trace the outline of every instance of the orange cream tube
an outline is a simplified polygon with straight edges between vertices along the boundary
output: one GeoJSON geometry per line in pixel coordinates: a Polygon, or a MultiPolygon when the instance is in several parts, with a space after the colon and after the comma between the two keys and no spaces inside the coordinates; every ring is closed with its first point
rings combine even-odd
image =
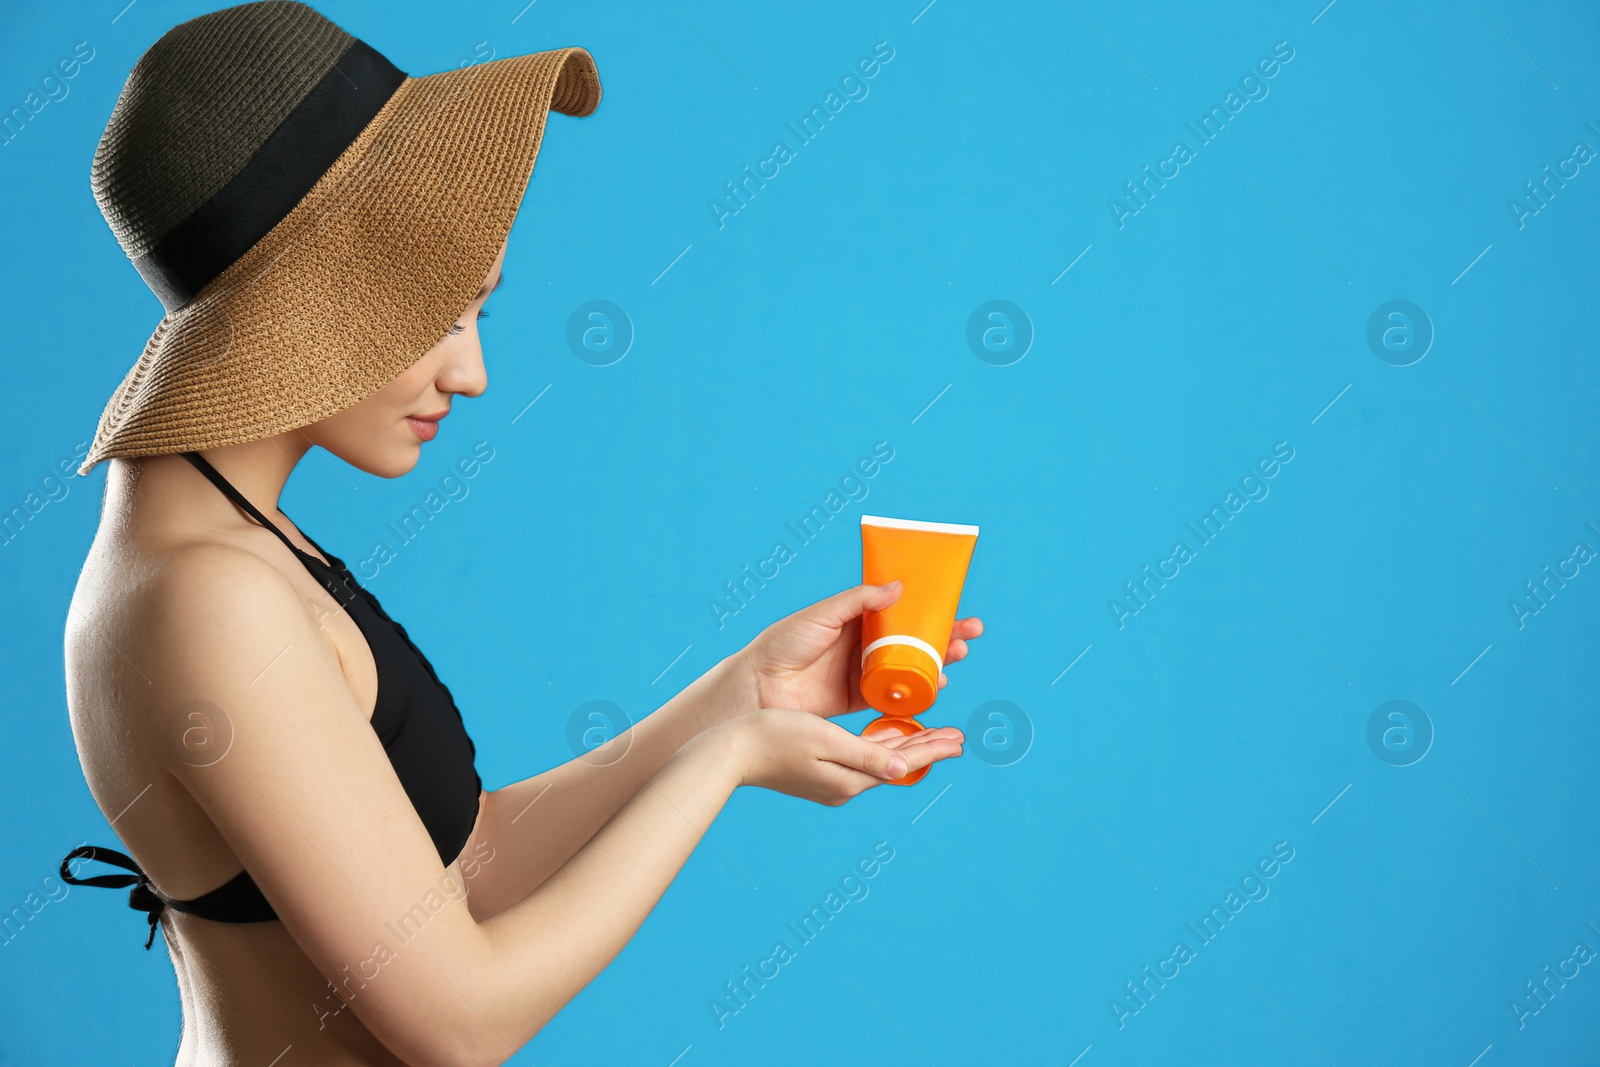
{"type": "MultiPolygon", "coordinates": [[[[861,737],[890,732],[909,734],[923,728],[913,718],[935,704],[944,652],[948,647],[962,589],[979,530],[978,526],[862,515],[863,583],[883,584],[900,579],[903,592],[893,605],[882,611],[866,611],[862,617],[862,668],[859,687],[866,703],[881,715],[866,726],[861,737]]],[[[925,775],[926,766],[892,783],[911,785],[925,775]]]]}

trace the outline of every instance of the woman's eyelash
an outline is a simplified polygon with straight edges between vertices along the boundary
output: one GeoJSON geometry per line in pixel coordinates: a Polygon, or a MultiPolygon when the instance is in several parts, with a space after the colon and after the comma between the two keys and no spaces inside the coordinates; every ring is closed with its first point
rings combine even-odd
{"type": "MultiPolygon", "coordinates": [[[[465,328],[458,323],[449,328],[446,335],[451,336],[459,334],[465,328]]],[[[476,317],[480,319],[488,317],[490,313],[484,309],[480,309],[476,317]]]]}

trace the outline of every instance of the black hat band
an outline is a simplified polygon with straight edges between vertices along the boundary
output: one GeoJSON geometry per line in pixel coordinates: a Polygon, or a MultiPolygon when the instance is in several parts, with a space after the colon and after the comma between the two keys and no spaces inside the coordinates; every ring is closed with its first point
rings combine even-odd
{"type": "Polygon", "coordinates": [[[160,239],[149,252],[132,262],[169,313],[184,305],[284,219],[367,126],[408,76],[375,49],[356,38],[336,63],[261,146],[238,173],[202,205],[160,239]]]}

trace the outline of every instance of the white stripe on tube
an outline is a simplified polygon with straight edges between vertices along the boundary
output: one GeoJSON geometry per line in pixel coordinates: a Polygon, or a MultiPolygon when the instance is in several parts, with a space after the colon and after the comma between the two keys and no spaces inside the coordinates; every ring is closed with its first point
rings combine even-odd
{"type": "Polygon", "coordinates": [[[862,650],[862,664],[865,665],[867,657],[872,651],[882,646],[897,644],[909,645],[922,651],[930,657],[936,664],[936,674],[942,671],[942,658],[931,645],[920,639],[910,635],[888,635],[873,641],[862,650]]]}
{"type": "Polygon", "coordinates": [[[861,525],[873,525],[883,527],[932,532],[977,536],[979,532],[979,526],[971,524],[958,524],[894,518],[863,514],[860,519],[861,525]]]}

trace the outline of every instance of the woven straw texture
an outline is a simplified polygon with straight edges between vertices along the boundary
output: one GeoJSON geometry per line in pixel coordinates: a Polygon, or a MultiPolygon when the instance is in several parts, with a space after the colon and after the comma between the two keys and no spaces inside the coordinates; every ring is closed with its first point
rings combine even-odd
{"type": "Polygon", "coordinates": [[[508,235],[538,155],[548,109],[579,117],[593,113],[601,98],[600,82],[591,54],[574,46],[406,79],[366,128],[286,218],[191,300],[162,319],[138,360],[107,403],[80,474],[109,458],[195,450],[257,440],[316,422],[353,404],[390,382],[439,341],[471,302],[508,235]]]}

